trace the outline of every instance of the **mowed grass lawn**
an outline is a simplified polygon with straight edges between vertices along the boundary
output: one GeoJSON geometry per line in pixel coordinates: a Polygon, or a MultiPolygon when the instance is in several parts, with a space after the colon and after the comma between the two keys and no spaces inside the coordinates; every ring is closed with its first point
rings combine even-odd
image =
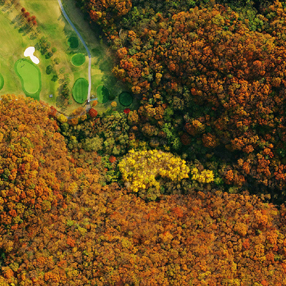
{"type": "Polygon", "coordinates": [[[18,31],[18,29],[11,24],[11,20],[6,17],[5,12],[4,14],[0,8],[0,37],[1,41],[0,50],[0,72],[4,79],[4,83],[3,87],[0,92],[0,95],[8,93],[20,94],[25,95],[21,87],[21,83],[19,78],[16,74],[14,68],[15,63],[19,58],[23,58],[24,49],[26,45],[26,41],[18,31]]]}
{"type": "MultiPolygon", "coordinates": [[[[20,16],[20,12],[14,8],[14,6],[7,10],[7,6],[2,3],[0,6],[0,39],[2,39],[0,47],[0,72],[4,78],[4,85],[0,92],[0,95],[9,93],[17,95],[21,94],[24,95],[28,93],[29,85],[27,81],[24,81],[27,86],[26,92],[24,92],[21,77],[18,76],[15,69],[16,62],[21,59],[30,59],[24,57],[24,52],[27,47],[36,45],[40,37],[45,36],[45,34],[37,33],[36,29],[32,29],[27,33],[21,29],[27,22],[20,16]]],[[[48,63],[44,56],[43,57],[38,50],[33,54],[40,59],[40,64],[36,66],[40,69],[42,81],[41,95],[40,98],[45,101],[42,95],[53,93],[55,94],[57,88],[54,83],[49,79],[45,73],[46,67],[48,63]]],[[[34,13],[38,19],[36,14],[31,11],[32,16],[34,13]]],[[[68,65],[70,65],[67,60],[68,65]]]]}
{"type": "Polygon", "coordinates": [[[38,67],[29,60],[25,59],[20,59],[16,62],[15,66],[15,70],[19,77],[20,77],[22,85],[22,89],[24,90],[25,94],[36,99],[39,99],[39,95],[41,88],[41,73],[38,67]]]}
{"type": "Polygon", "coordinates": [[[87,80],[83,78],[79,78],[75,83],[72,91],[74,99],[74,100],[80,104],[84,103],[87,99],[88,91],[88,87],[89,85],[87,80]]]}
{"type": "Polygon", "coordinates": [[[78,53],[80,54],[75,54],[72,58],[71,60],[73,64],[73,65],[78,66],[80,66],[85,63],[86,58],[84,54],[78,53]]]}
{"type": "Polygon", "coordinates": [[[3,88],[4,84],[4,79],[1,73],[0,76],[0,90],[3,88]]]}
{"type": "MultiPolygon", "coordinates": [[[[28,79],[27,73],[31,73],[35,69],[27,69],[23,66],[23,70],[19,70],[19,77],[14,68],[16,62],[20,59],[25,59],[24,54],[25,49],[30,46],[36,46],[40,38],[47,37],[47,41],[50,42],[51,48],[55,46],[57,50],[51,58],[47,60],[37,49],[34,55],[39,58],[40,62],[37,66],[41,73],[41,88],[40,99],[52,105],[56,105],[56,97],[58,94],[60,83],[51,81],[53,74],[47,75],[46,70],[47,66],[52,65],[59,78],[67,74],[69,78],[69,88],[71,92],[76,78],[87,78],[88,62],[83,63],[79,68],[74,66],[71,62],[72,53],[86,53],[84,48],[80,42],[78,49],[74,51],[69,46],[68,39],[75,33],[70,25],[66,22],[62,16],[59,5],[57,0],[44,1],[32,0],[22,0],[21,4],[31,15],[35,15],[38,23],[38,28],[26,34],[19,29],[26,24],[25,19],[20,16],[21,12],[12,6],[7,10],[7,5],[0,3],[0,39],[2,39],[0,47],[0,73],[4,78],[4,85],[2,90],[0,90],[0,95],[6,93],[23,94],[32,94],[38,87],[28,79]],[[54,62],[55,57],[59,59],[60,63],[55,66],[54,62]],[[53,93],[52,99],[48,96],[53,93]],[[25,92],[23,90],[24,86],[25,92]]],[[[66,112],[69,113],[80,106],[76,103],[71,95],[70,99],[72,103],[66,112]]]]}
{"type": "MultiPolygon", "coordinates": [[[[88,21],[85,20],[83,14],[80,9],[75,6],[76,1],[66,0],[62,0],[65,10],[70,18],[85,41],[91,53],[92,58],[91,73],[92,78],[91,89],[91,95],[94,95],[96,97],[101,97],[103,94],[97,92],[101,91],[100,86],[104,85],[103,77],[110,74],[113,67],[109,64],[107,64],[108,60],[112,58],[113,52],[104,43],[99,41],[96,37],[94,31],[90,27],[88,21]]],[[[102,109],[108,108],[111,102],[110,100],[106,102],[103,97],[104,102],[100,102],[96,109],[103,107],[102,109]]],[[[116,95],[119,95],[122,89],[116,85],[105,86],[111,90],[112,88],[116,91],[116,95]]],[[[86,63],[88,62],[88,58],[86,56],[86,63]]]]}
{"type": "MultiPolygon", "coordinates": [[[[54,67],[60,79],[65,74],[67,74],[69,79],[68,87],[71,93],[70,99],[71,103],[64,112],[66,114],[70,114],[75,109],[79,107],[79,103],[73,100],[72,92],[75,81],[79,78],[87,78],[88,74],[88,62],[87,60],[78,67],[73,65],[71,61],[72,55],[80,53],[87,56],[85,49],[72,28],[64,18],[62,14],[57,0],[42,1],[34,0],[25,0],[21,2],[23,6],[37,17],[39,25],[39,29],[48,36],[48,40],[51,44],[51,47],[56,47],[57,51],[52,59],[56,57],[60,59],[60,63],[54,67]],[[69,41],[71,37],[76,37],[77,41],[75,39],[72,46],[69,41]],[[74,46],[75,42],[79,44],[74,46]],[[61,73],[62,69],[65,71],[61,73]]],[[[50,103],[49,93],[41,96],[41,99],[50,103]]],[[[48,76],[49,82],[53,75],[48,76]]],[[[57,91],[59,87],[57,82],[57,91]]]]}
{"type": "MultiPolygon", "coordinates": [[[[21,0],[20,5],[28,10],[31,15],[35,15],[38,23],[38,28],[27,34],[20,29],[26,23],[24,18],[21,18],[21,12],[12,6],[7,10],[7,5],[0,1],[0,39],[6,39],[1,41],[0,50],[0,74],[2,74],[4,79],[4,86],[0,91],[0,95],[6,93],[25,94],[22,88],[21,78],[16,73],[14,67],[17,61],[24,58],[24,52],[27,47],[36,45],[42,37],[47,37],[47,40],[50,44],[51,48],[56,47],[57,50],[51,58],[47,60],[37,49],[34,55],[39,58],[40,62],[37,66],[40,70],[41,74],[41,86],[40,99],[52,105],[56,105],[56,97],[61,88],[60,83],[66,74],[68,77],[68,88],[74,96],[70,97],[70,103],[64,113],[69,114],[86,100],[88,89],[87,79],[88,77],[88,59],[87,54],[81,42],[75,40],[71,41],[72,37],[77,37],[73,29],[64,18],[62,14],[57,0],[42,1],[36,0],[21,0]],[[48,65],[53,66],[54,72],[48,75],[46,71],[48,65]],[[59,81],[51,81],[55,73],[59,76],[59,81]],[[54,64],[54,58],[59,58],[59,64],[54,64]],[[53,93],[53,98],[48,96],[53,93]],[[73,58],[74,53],[78,55],[73,58]]],[[[92,82],[92,86],[91,94],[97,96],[98,87],[103,84],[103,76],[111,72],[112,67],[107,65],[103,69],[103,64],[111,55],[110,51],[94,35],[80,10],[76,8],[73,1],[62,0],[69,16],[86,42],[92,55],[92,78],[96,78],[96,82],[92,82]],[[98,54],[99,49],[102,53],[98,54]]],[[[30,88],[27,80],[24,81],[26,94],[30,88]]],[[[112,87],[107,86],[108,89],[112,87]]]]}
{"type": "MultiPolygon", "coordinates": [[[[38,25],[41,35],[38,37],[46,36],[52,47],[56,47],[57,49],[52,58],[47,60],[44,56],[39,65],[42,72],[42,90],[48,89],[49,91],[41,93],[41,100],[55,105],[55,100],[60,85],[58,81],[55,83],[51,81],[52,75],[46,75],[46,67],[49,65],[53,66],[60,79],[65,74],[69,75],[70,82],[68,87],[71,91],[73,85],[74,77],[72,69],[72,65],[70,62],[70,57],[68,53],[70,49],[68,43],[69,34],[73,31],[69,24],[66,23],[61,14],[60,8],[57,0],[42,1],[34,0],[24,0],[20,2],[31,14],[37,16],[38,25]],[[55,58],[59,58],[61,62],[57,65],[54,65],[53,60],[55,58]],[[53,93],[53,97],[51,100],[48,96],[53,93]],[[61,75],[60,71],[61,67],[64,71],[61,75]]],[[[77,108],[77,106],[72,108],[77,108]]]]}

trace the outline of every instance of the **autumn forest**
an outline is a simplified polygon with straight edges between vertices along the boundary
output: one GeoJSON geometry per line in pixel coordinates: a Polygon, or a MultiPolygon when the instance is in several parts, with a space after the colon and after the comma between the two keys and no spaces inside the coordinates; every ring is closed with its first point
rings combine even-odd
{"type": "Polygon", "coordinates": [[[144,1],[140,0],[73,0],[95,34],[112,52],[112,75],[129,90],[119,101],[127,107],[121,112],[117,110],[115,99],[107,111],[99,112],[97,100],[93,101],[89,110],[79,107],[69,118],[59,113],[55,107],[44,101],[21,95],[8,94],[1,96],[0,107],[0,286],[64,285],[69,286],[156,286],[207,286],[231,285],[240,286],[286,286],[286,32],[286,5],[283,1],[181,0],[144,1]],[[132,101],[138,101],[138,108],[128,107],[132,101]]]}

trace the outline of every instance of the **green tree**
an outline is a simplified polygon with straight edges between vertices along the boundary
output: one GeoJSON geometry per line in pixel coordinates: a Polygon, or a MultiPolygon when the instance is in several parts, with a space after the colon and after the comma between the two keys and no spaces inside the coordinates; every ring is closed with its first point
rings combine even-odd
{"type": "Polygon", "coordinates": [[[48,65],[46,69],[46,74],[48,74],[48,75],[52,73],[53,71],[53,67],[50,65],[48,65]]]}
{"type": "Polygon", "coordinates": [[[89,152],[93,151],[97,151],[96,152],[103,149],[103,138],[100,138],[97,134],[95,137],[91,138],[86,138],[83,144],[83,146],[84,150],[89,152]]]}
{"type": "Polygon", "coordinates": [[[48,52],[45,56],[46,59],[48,59],[52,57],[53,55],[53,53],[52,52],[48,52]]]}
{"type": "Polygon", "coordinates": [[[54,82],[56,82],[58,79],[58,75],[56,74],[54,75],[53,76],[51,80],[54,82]]]}
{"type": "Polygon", "coordinates": [[[57,65],[60,63],[60,59],[57,57],[54,59],[54,63],[57,65]]]}

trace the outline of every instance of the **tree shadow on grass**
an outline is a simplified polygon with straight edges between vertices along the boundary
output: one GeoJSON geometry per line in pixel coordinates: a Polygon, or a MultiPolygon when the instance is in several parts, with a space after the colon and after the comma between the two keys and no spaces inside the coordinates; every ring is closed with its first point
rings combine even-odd
{"type": "Polygon", "coordinates": [[[14,29],[18,29],[18,32],[22,34],[23,36],[29,34],[32,30],[32,29],[31,25],[27,23],[24,19],[22,15],[18,15],[10,22],[14,27],[14,29]]]}
{"type": "Polygon", "coordinates": [[[98,47],[94,48],[91,50],[92,56],[96,57],[97,59],[96,63],[93,65],[98,65],[100,61],[104,58],[104,52],[102,48],[101,47],[98,47]]]}
{"type": "Polygon", "coordinates": [[[24,25],[17,31],[20,33],[22,33],[23,36],[27,35],[32,31],[32,27],[28,24],[24,25]]]}
{"type": "Polygon", "coordinates": [[[104,74],[102,78],[102,82],[104,86],[108,89],[110,94],[109,96],[110,100],[114,100],[116,96],[120,95],[119,94],[118,89],[118,81],[111,73],[110,75],[104,74]]]}
{"type": "Polygon", "coordinates": [[[23,20],[23,16],[21,15],[17,15],[10,23],[13,25],[15,25],[15,28],[21,27],[22,26],[24,21],[23,20]]]}
{"type": "MultiPolygon", "coordinates": [[[[82,53],[87,54],[86,50],[80,39],[77,34],[72,28],[69,24],[66,24],[63,30],[66,37],[66,42],[68,46],[67,53],[72,54],[78,53],[82,53]]],[[[65,17],[64,20],[66,23],[65,17]]]]}
{"type": "Polygon", "coordinates": [[[56,97],[56,107],[60,108],[62,112],[63,111],[66,111],[68,104],[68,99],[61,95],[60,95],[56,97]]]}
{"type": "Polygon", "coordinates": [[[106,60],[102,61],[99,65],[99,69],[103,72],[107,72],[112,70],[113,66],[112,61],[110,60],[106,60]]]}
{"type": "Polygon", "coordinates": [[[0,6],[3,6],[2,12],[4,12],[4,13],[11,9],[13,5],[12,1],[11,3],[6,3],[6,1],[4,0],[0,0],[0,6]]]}
{"type": "Polygon", "coordinates": [[[33,32],[30,36],[30,39],[33,40],[37,39],[38,36],[36,32],[34,34],[33,32]]]}

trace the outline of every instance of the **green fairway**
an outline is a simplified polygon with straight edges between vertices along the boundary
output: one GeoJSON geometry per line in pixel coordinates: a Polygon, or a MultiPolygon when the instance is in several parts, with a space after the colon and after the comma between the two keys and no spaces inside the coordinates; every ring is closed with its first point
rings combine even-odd
{"type": "MultiPolygon", "coordinates": [[[[0,95],[9,93],[14,94],[24,94],[37,100],[41,100],[57,107],[59,111],[69,114],[87,99],[88,89],[87,75],[89,64],[89,60],[84,46],[70,24],[64,18],[57,0],[42,1],[36,0],[21,0],[19,5],[11,5],[12,1],[2,1],[0,12],[0,39],[6,39],[1,42],[0,49],[0,95]],[[71,92],[73,98],[63,104],[57,104],[57,98],[61,96],[60,92],[62,83],[67,77],[67,87],[71,92]],[[40,61],[37,66],[27,58],[21,60],[26,49],[32,46],[36,49],[34,54],[40,61]],[[37,26],[28,25],[26,19],[21,12],[20,6],[24,8],[39,21],[37,26]],[[47,74],[47,66],[51,72],[47,74]]],[[[112,62],[112,53],[110,49],[99,41],[73,1],[62,0],[67,13],[86,43],[91,53],[91,93],[96,98],[98,93],[102,110],[123,91],[116,80],[112,81],[106,80],[111,76],[112,62]]]]}
{"type": "Polygon", "coordinates": [[[72,92],[74,100],[78,103],[80,104],[84,103],[87,99],[88,93],[88,87],[89,85],[87,80],[83,78],[78,78],[74,84],[72,92]]]}
{"type": "Polygon", "coordinates": [[[26,95],[34,98],[39,96],[39,95],[41,88],[41,75],[40,71],[38,67],[28,60],[24,59],[20,59],[16,62],[15,66],[15,70],[18,76],[20,77],[22,85],[22,88],[26,95]]]}
{"type": "Polygon", "coordinates": [[[133,101],[133,98],[131,94],[127,92],[122,92],[119,96],[119,101],[122,106],[126,107],[131,105],[133,101]]]}
{"type": "Polygon", "coordinates": [[[73,64],[73,65],[78,66],[80,66],[85,63],[85,55],[80,53],[79,54],[75,54],[72,58],[71,60],[73,64]]]}
{"type": "Polygon", "coordinates": [[[99,85],[101,86],[98,86],[97,90],[97,94],[98,102],[102,103],[106,103],[109,99],[109,92],[107,88],[103,85],[99,85]]]}
{"type": "Polygon", "coordinates": [[[4,79],[1,73],[0,76],[0,90],[3,88],[4,84],[4,79]]]}

